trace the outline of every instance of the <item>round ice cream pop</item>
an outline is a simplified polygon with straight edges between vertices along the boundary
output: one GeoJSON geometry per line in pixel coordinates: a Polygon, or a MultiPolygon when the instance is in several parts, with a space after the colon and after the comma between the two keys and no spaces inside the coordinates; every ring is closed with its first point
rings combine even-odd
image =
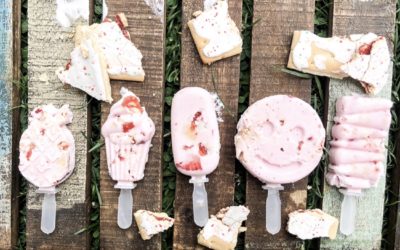
{"type": "Polygon", "coordinates": [[[376,186],[384,172],[384,166],[383,162],[386,158],[385,149],[385,142],[387,138],[391,121],[391,110],[392,103],[390,100],[357,96],[345,96],[338,99],[336,103],[336,116],[333,118],[335,123],[332,128],[332,140],[330,143],[329,157],[330,161],[328,172],[326,178],[328,183],[341,189],[339,190],[344,196],[341,209],[340,229],[341,233],[348,235],[352,234],[355,229],[357,206],[357,197],[362,195],[362,190],[376,186]]]}
{"type": "Polygon", "coordinates": [[[20,152],[20,160],[19,169],[22,175],[30,182],[38,188],[37,192],[45,194],[42,204],[41,229],[44,233],[49,234],[53,232],[55,228],[56,210],[56,202],[55,197],[56,189],[55,187],[69,177],[72,173],[75,166],[75,145],[73,136],[66,126],[68,124],[72,122],[72,114],[67,104],[58,109],[51,104],[49,104],[34,109],[30,114],[28,127],[24,132],[21,137],[19,148],[20,152]]]}
{"type": "Polygon", "coordinates": [[[121,92],[122,98],[111,107],[110,113],[106,121],[102,127],[102,134],[105,139],[107,160],[109,173],[112,179],[117,182],[115,188],[121,189],[118,206],[118,224],[120,228],[125,229],[130,227],[132,223],[132,210],[133,206],[132,191],[136,186],[135,182],[140,181],[144,176],[144,170],[148,159],[148,155],[151,145],[151,141],[155,133],[155,127],[153,122],[148,115],[144,107],[140,106],[140,100],[136,95],[122,87],[121,92]]]}
{"type": "Polygon", "coordinates": [[[281,184],[292,183],[297,181],[308,175],[318,164],[322,156],[325,138],[325,131],[322,123],[318,115],[310,105],[303,101],[297,98],[285,95],[277,95],[275,96],[267,97],[256,102],[247,109],[240,119],[237,126],[238,131],[235,137],[236,155],[237,158],[251,174],[265,184],[263,188],[268,190],[268,195],[266,203],[266,228],[269,233],[274,234],[280,231],[281,225],[281,205],[278,191],[283,189],[281,184]]]}
{"type": "Polygon", "coordinates": [[[219,131],[214,99],[208,91],[198,87],[187,87],[176,93],[172,101],[171,122],[172,144],[175,164],[179,172],[192,177],[189,182],[194,184],[193,197],[193,211],[195,224],[199,226],[204,226],[209,218],[207,194],[203,183],[208,181],[206,176],[215,170],[219,162],[220,140],[219,131]]]}

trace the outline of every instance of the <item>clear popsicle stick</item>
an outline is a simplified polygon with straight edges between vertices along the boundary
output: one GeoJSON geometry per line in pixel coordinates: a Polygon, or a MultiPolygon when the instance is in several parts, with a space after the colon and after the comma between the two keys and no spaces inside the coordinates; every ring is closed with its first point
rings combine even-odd
{"type": "Polygon", "coordinates": [[[132,191],[136,186],[136,184],[132,183],[128,184],[130,185],[124,185],[118,184],[114,187],[121,189],[118,201],[118,207],[117,222],[118,226],[122,229],[127,229],[132,225],[133,207],[133,200],[132,191]]]}
{"type": "Polygon", "coordinates": [[[355,228],[356,217],[357,211],[357,197],[361,195],[361,193],[352,192],[347,190],[342,189],[338,190],[344,195],[341,206],[340,227],[340,232],[346,236],[350,235],[354,232],[355,228]]]}
{"type": "Polygon", "coordinates": [[[56,217],[56,200],[55,195],[57,191],[54,187],[50,187],[52,188],[39,188],[36,193],[43,193],[44,195],[42,202],[41,224],[41,231],[46,234],[50,234],[55,231],[56,217]]]}
{"type": "Polygon", "coordinates": [[[205,176],[198,177],[194,177],[194,176],[188,181],[194,185],[192,198],[193,206],[193,211],[194,221],[197,226],[204,227],[207,222],[209,218],[208,205],[208,199],[207,194],[204,183],[209,181],[208,180],[205,176]]]}
{"type": "Polygon", "coordinates": [[[261,187],[269,192],[267,193],[266,206],[266,231],[273,235],[277,234],[280,231],[281,227],[281,202],[279,194],[279,190],[283,190],[283,186],[279,184],[267,184],[261,187]]]}

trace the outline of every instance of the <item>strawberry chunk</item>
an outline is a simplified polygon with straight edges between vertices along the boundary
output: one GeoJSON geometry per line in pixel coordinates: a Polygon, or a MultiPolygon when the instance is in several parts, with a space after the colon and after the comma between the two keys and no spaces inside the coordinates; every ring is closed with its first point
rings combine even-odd
{"type": "Polygon", "coordinates": [[[199,111],[197,112],[196,112],[192,120],[190,128],[192,129],[190,130],[195,130],[197,126],[196,123],[201,116],[203,114],[199,111]]]}
{"type": "Polygon", "coordinates": [[[139,101],[136,97],[132,96],[128,96],[126,97],[125,97],[122,103],[122,106],[131,109],[137,109],[141,112],[143,112],[143,108],[141,106],[139,101]]]}
{"type": "Polygon", "coordinates": [[[199,148],[199,154],[200,156],[204,156],[207,155],[207,148],[201,143],[200,142],[198,146],[199,148]]]}
{"type": "Polygon", "coordinates": [[[191,171],[200,170],[202,169],[200,161],[196,160],[198,161],[192,161],[185,164],[176,164],[178,168],[180,168],[184,170],[191,171]]]}
{"type": "Polygon", "coordinates": [[[35,147],[36,147],[35,144],[30,144],[29,148],[26,154],[26,157],[28,161],[29,161],[32,155],[32,152],[35,147]]]}
{"type": "Polygon", "coordinates": [[[370,44],[363,44],[359,49],[359,54],[362,55],[369,55],[371,54],[372,44],[372,43],[370,44]]]}
{"type": "Polygon", "coordinates": [[[123,124],[123,132],[126,133],[128,132],[135,127],[133,123],[131,122],[127,122],[123,124]]]}
{"type": "Polygon", "coordinates": [[[59,149],[63,150],[67,150],[69,148],[69,144],[67,143],[68,142],[62,141],[58,144],[59,149]]]}

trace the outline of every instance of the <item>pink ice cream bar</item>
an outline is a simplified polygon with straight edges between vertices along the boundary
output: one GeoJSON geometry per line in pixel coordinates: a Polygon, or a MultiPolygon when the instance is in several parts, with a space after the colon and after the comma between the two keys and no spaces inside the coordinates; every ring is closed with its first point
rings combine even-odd
{"type": "Polygon", "coordinates": [[[216,110],[215,101],[209,92],[204,89],[196,87],[187,87],[176,93],[172,101],[171,122],[171,131],[173,152],[175,164],[179,172],[192,177],[190,182],[194,184],[193,201],[194,222],[199,226],[204,226],[208,219],[208,207],[207,196],[204,185],[208,180],[206,176],[215,170],[219,162],[220,142],[220,138],[216,110]]]}
{"type": "Polygon", "coordinates": [[[242,116],[237,126],[238,132],[235,138],[236,152],[236,156],[250,173],[264,183],[269,184],[283,184],[295,182],[307,176],[318,164],[323,152],[325,137],[325,131],[322,123],[318,115],[310,105],[299,99],[294,97],[283,95],[276,95],[259,100],[248,108],[242,116]]]}
{"type": "Polygon", "coordinates": [[[118,183],[114,187],[121,189],[121,194],[119,199],[118,218],[118,225],[124,229],[130,227],[132,220],[132,194],[130,190],[136,187],[135,182],[140,181],[144,176],[144,170],[148,159],[148,155],[151,145],[151,141],[155,133],[155,127],[153,122],[148,115],[144,107],[140,106],[140,100],[136,95],[122,87],[121,92],[122,98],[111,107],[110,113],[106,121],[102,127],[102,134],[105,139],[107,160],[109,173],[112,179],[118,183]]]}
{"type": "Polygon", "coordinates": [[[268,232],[272,234],[279,233],[281,226],[281,204],[278,191],[283,189],[282,184],[295,182],[307,176],[318,164],[322,156],[325,139],[325,130],[321,121],[317,113],[309,104],[295,97],[284,95],[278,95],[267,97],[256,102],[247,109],[240,119],[237,126],[238,131],[235,137],[236,157],[252,175],[259,179],[264,184],[263,188],[268,190],[268,195],[266,203],[266,227],[268,232]]]}
{"type": "Polygon", "coordinates": [[[338,99],[336,105],[336,115],[332,129],[332,140],[330,143],[331,148],[329,153],[330,163],[326,179],[330,185],[343,189],[339,190],[345,195],[342,204],[342,209],[340,229],[343,234],[348,235],[354,231],[355,227],[356,203],[354,197],[361,195],[363,189],[371,188],[377,185],[384,171],[384,161],[386,157],[385,150],[385,141],[388,135],[391,119],[390,109],[392,105],[391,101],[384,99],[355,96],[346,96],[338,99]]]}
{"type": "Polygon", "coordinates": [[[72,114],[67,104],[59,109],[49,104],[34,109],[30,114],[28,127],[24,132],[21,137],[19,148],[20,152],[20,160],[19,169],[22,175],[30,182],[40,189],[36,192],[45,194],[42,211],[42,223],[41,228],[43,232],[48,234],[54,231],[55,227],[56,206],[55,201],[56,186],[68,178],[73,172],[75,165],[75,144],[73,136],[66,126],[68,124],[72,122],[72,114]]]}
{"type": "Polygon", "coordinates": [[[144,108],[140,104],[139,98],[131,92],[122,87],[121,92],[122,98],[112,106],[108,118],[102,128],[102,134],[105,139],[107,160],[109,172],[112,179],[118,182],[116,187],[131,186],[135,182],[140,181],[144,176],[145,165],[148,159],[148,155],[151,144],[151,140],[155,132],[155,127],[153,122],[149,117],[144,108]]]}

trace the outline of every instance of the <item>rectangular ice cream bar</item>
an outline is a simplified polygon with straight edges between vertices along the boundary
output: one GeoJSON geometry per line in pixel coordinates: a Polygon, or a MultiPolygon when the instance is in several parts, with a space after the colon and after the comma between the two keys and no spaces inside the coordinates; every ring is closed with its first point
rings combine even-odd
{"type": "Polygon", "coordinates": [[[330,142],[331,148],[329,153],[330,159],[329,169],[327,175],[327,182],[332,185],[342,188],[350,189],[358,192],[362,189],[369,188],[377,184],[384,171],[385,149],[385,141],[388,135],[390,125],[391,117],[390,109],[393,103],[389,100],[376,98],[371,98],[356,96],[346,96],[338,99],[336,105],[336,117],[333,118],[335,123],[332,129],[332,141],[330,142]]]}
{"type": "Polygon", "coordinates": [[[339,37],[322,38],[308,31],[295,31],[293,37],[291,49],[288,64],[288,68],[308,73],[340,79],[348,77],[358,80],[365,89],[367,93],[372,94],[378,93],[388,81],[388,74],[390,63],[390,55],[387,43],[385,37],[376,35],[372,33],[339,37]]]}
{"type": "Polygon", "coordinates": [[[195,87],[189,87],[181,90],[175,94],[172,104],[171,119],[171,123],[172,143],[174,159],[177,169],[183,174],[191,176],[204,176],[212,172],[217,166],[219,161],[220,141],[219,131],[214,99],[209,92],[201,88],[195,87]]]}

